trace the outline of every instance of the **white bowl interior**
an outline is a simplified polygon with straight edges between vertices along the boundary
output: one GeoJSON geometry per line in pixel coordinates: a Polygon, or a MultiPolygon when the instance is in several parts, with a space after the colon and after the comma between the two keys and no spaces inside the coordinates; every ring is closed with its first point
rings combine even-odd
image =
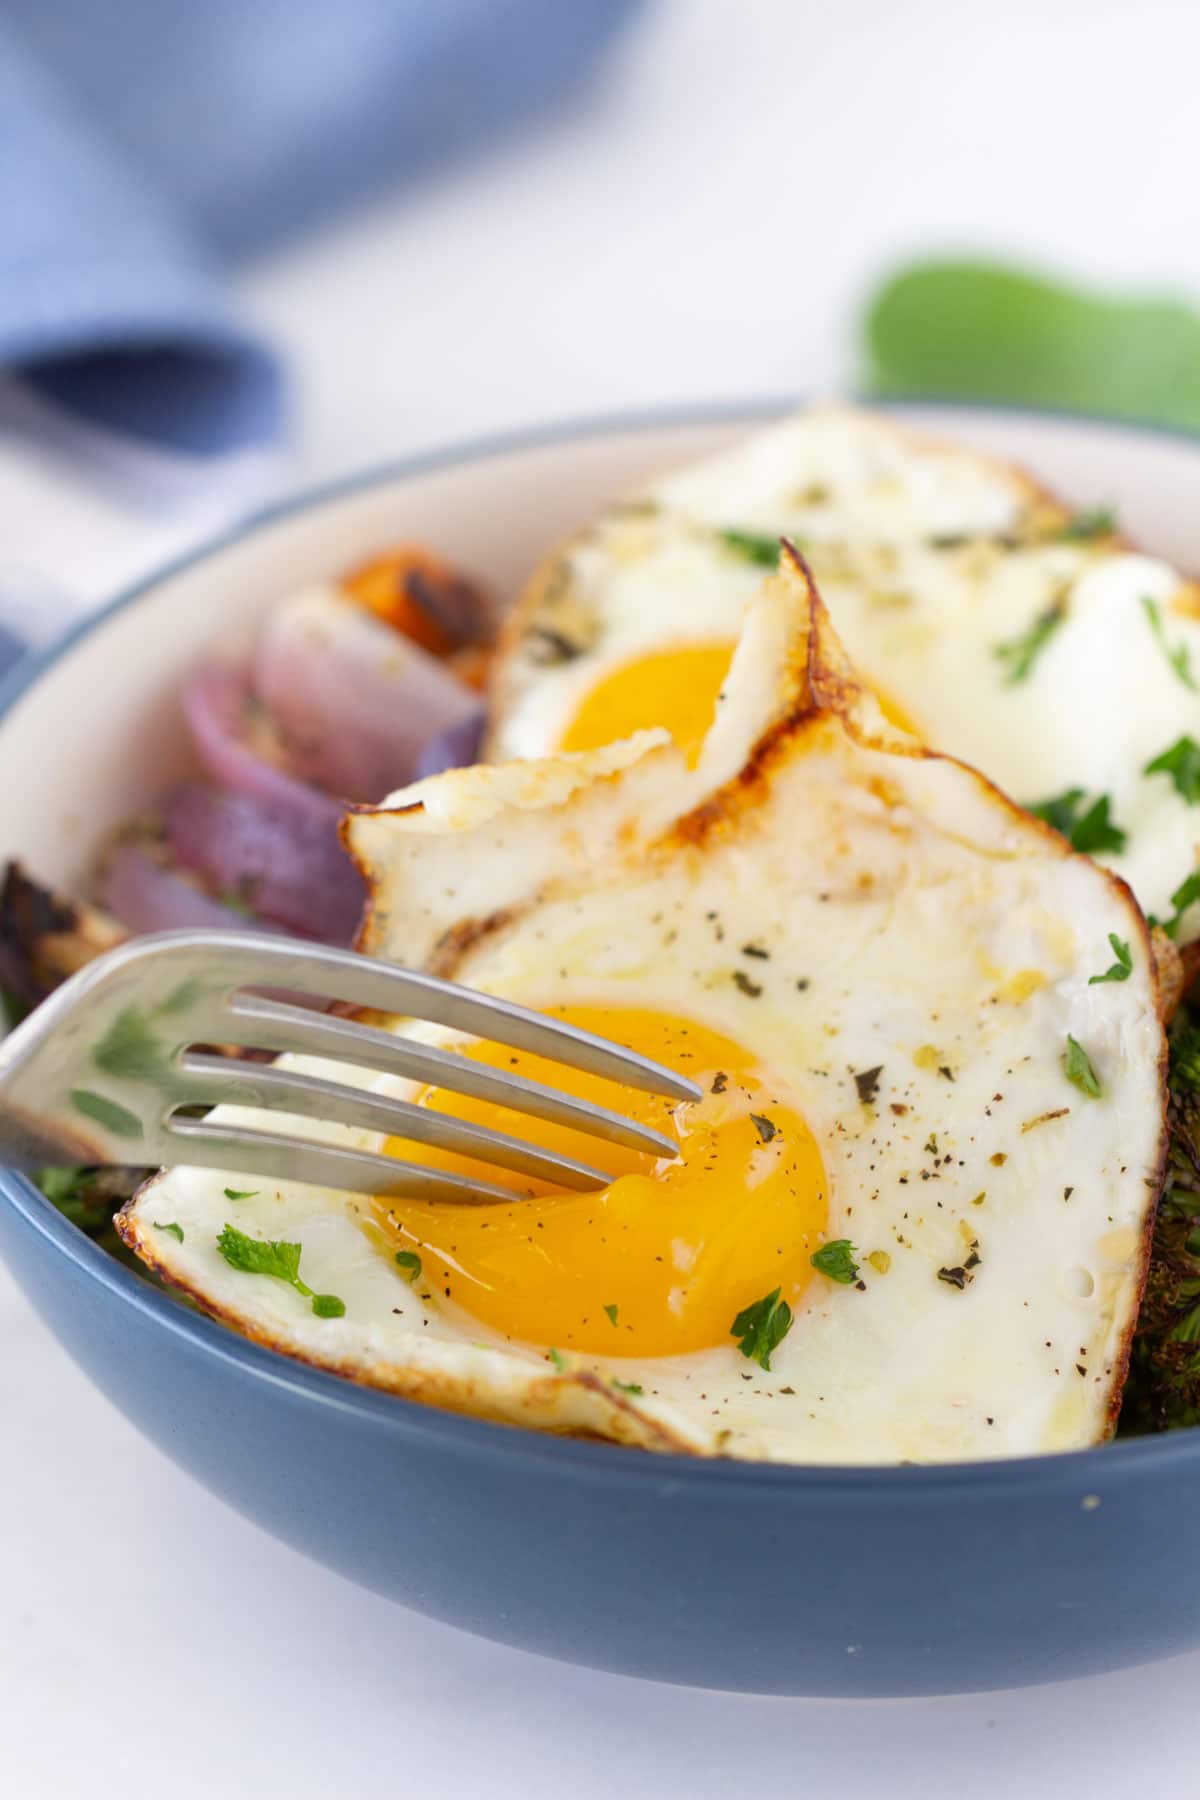
{"type": "MultiPolygon", "coordinates": [[[[513,595],[546,548],[614,497],[665,466],[715,450],[761,422],[760,414],[714,422],[634,424],[466,456],[415,472],[386,475],[275,518],[146,587],[63,653],[0,720],[0,756],[6,776],[1,851],[20,857],[37,877],[67,888],[80,884],[98,843],[111,828],[152,803],[189,765],[178,699],[181,683],[210,645],[248,633],[264,610],[295,586],[338,573],[357,559],[409,538],[432,544],[504,597],[513,595]]],[[[959,408],[898,408],[913,424],[1027,465],[1046,484],[1079,505],[1113,504],[1129,535],[1187,570],[1200,570],[1200,448],[1184,441],[1078,421],[959,408]]]]}

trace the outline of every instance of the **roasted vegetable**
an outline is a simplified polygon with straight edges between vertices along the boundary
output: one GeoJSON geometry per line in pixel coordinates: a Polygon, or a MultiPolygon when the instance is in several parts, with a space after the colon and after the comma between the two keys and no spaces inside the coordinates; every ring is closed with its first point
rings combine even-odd
{"type": "Polygon", "coordinates": [[[1120,1421],[1122,1434],[1170,1429],[1200,1423],[1200,1016],[1193,1005],[1180,1005],[1171,1028],[1168,1172],[1155,1228],[1147,1284],[1135,1335],[1120,1421]]]}
{"type": "Polygon", "coordinates": [[[81,902],[67,899],[32,881],[17,862],[8,862],[0,888],[0,982],[11,1000],[26,1010],[40,1002],[66,978],[102,952],[121,942],[128,933],[109,914],[81,902]]]}

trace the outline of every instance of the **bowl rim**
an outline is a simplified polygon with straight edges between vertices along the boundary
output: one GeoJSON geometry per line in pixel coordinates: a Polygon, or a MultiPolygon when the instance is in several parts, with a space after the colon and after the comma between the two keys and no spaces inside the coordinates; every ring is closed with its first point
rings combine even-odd
{"type": "MultiPolygon", "coordinates": [[[[778,1464],[667,1453],[621,1455],[622,1446],[565,1437],[449,1412],[341,1377],[255,1343],[198,1312],[192,1312],[111,1255],[58,1212],[27,1176],[0,1168],[0,1199],[90,1282],[232,1371],[404,1437],[434,1439],[451,1451],[499,1456],[604,1480],[727,1491],[734,1488],[766,1497],[789,1491],[861,1501],[885,1495],[892,1503],[932,1491],[993,1499],[998,1490],[1058,1490],[1079,1502],[1095,1500],[1095,1491],[1200,1462],[1200,1428],[1103,1443],[1086,1449],[937,1464],[778,1464]]],[[[363,492],[461,465],[576,441],[636,432],[763,420],[803,406],[806,397],[790,394],[648,407],[577,417],[451,441],[312,486],[261,508],[126,588],[48,645],[26,654],[0,681],[0,724],[47,671],[117,615],[175,577],[274,526],[363,492]]],[[[1085,427],[1137,442],[1175,442],[1200,454],[1200,439],[1179,428],[1103,415],[922,394],[850,396],[847,402],[902,414],[918,408],[1085,427]]]]}

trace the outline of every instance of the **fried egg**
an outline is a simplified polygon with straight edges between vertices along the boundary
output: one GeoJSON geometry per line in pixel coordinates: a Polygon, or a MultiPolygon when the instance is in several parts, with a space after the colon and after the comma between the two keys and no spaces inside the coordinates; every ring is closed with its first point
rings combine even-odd
{"type": "MultiPolygon", "coordinates": [[[[702,1098],[671,1104],[412,1021],[392,1026],[619,1106],[674,1136],[680,1155],[654,1160],[392,1078],[287,1060],[582,1151],[612,1176],[599,1192],[563,1194],[492,1169],[514,1198],[464,1208],[172,1168],[148,1183],[119,1218],[125,1243],[204,1307],[258,1341],[365,1383],[483,1417],[666,1450],[794,1462],[937,1461],[1074,1447],[1102,1439],[1116,1414],[1163,1156],[1163,1040],[1147,928],[1126,887],[1007,801],[981,776],[898,733],[854,679],[802,565],[790,558],[753,601],[711,730],[694,758],[660,730],[600,751],[445,773],[351,817],[348,838],[373,893],[365,947],[598,1029],[693,1076],[702,1098]],[[230,1251],[230,1235],[287,1251],[283,1278],[230,1251]],[[1128,974],[1102,981],[1117,942],[1127,947],[1128,974]]],[[[295,1120],[309,1136],[460,1164],[365,1132],[295,1120]]]]}
{"type": "MultiPolygon", "coordinates": [[[[783,534],[801,544],[851,659],[893,723],[981,769],[1023,805],[1048,807],[1048,816],[1130,882],[1146,910],[1166,920],[1173,915],[1172,896],[1196,865],[1200,818],[1200,590],[1159,559],[1133,553],[1101,516],[1074,517],[1020,473],[965,451],[920,442],[882,418],[829,408],[787,420],[723,454],[659,481],[642,496],[605,514],[542,567],[513,614],[494,678],[488,754],[500,759],[587,748],[660,724],[694,751],[711,721],[745,605],[783,534]]],[[[1200,908],[1181,921],[1185,938],[1200,930],[1200,908]]]]}

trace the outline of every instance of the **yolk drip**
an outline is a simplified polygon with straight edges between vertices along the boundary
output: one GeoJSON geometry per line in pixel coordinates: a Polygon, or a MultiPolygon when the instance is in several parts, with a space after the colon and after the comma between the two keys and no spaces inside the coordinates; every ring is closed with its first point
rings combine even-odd
{"type": "MultiPolygon", "coordinates": [[[[477,1171],[532,1198],[473,1207],[380,1199],[377,1203],[393,1246],[420,1254],[423,1285],[498,1331],[534,1343],[611,1355],[670,1354],[727,1344],[736,1313],[778,1287],[792,1305],[808,1279],[827,1219],[827,1190],[819,1147],[804,1121],[740,1045],[697,1024],[635,1009],[574,1006],[548,1010],[689,1074],[704,1089],[701,1101],[680,1103],[636,1092],[495,1044],[472,1043],[464,1053],[612,1108],[662,1131],[681,1145],[678,1159],[659,1159],[443,1090],[423,1093],[421,1102],[577,1157],[612,1174],[612,1185],[592,1193],[568,1193],[493,1167],[477,1171]]],[[[392,1139],[389,1152],[438,1167],[478,1170],[467,1158],[392,1139]]]]}
{"type": "MultiPolygon", "coordinates": [[[[560,749],[574,751],[604,747],[643,728],[666,727],[693,764],[714,717],[717,700],[729,668],[734,646],[730,640],[677,646],[633,659],[613,668],[588,691],[562,737],[560,749]]],[[[921,736],[909,715],[885,690],[873,684],[872,690],[887,720],[912,736],[921,736]]]]}

